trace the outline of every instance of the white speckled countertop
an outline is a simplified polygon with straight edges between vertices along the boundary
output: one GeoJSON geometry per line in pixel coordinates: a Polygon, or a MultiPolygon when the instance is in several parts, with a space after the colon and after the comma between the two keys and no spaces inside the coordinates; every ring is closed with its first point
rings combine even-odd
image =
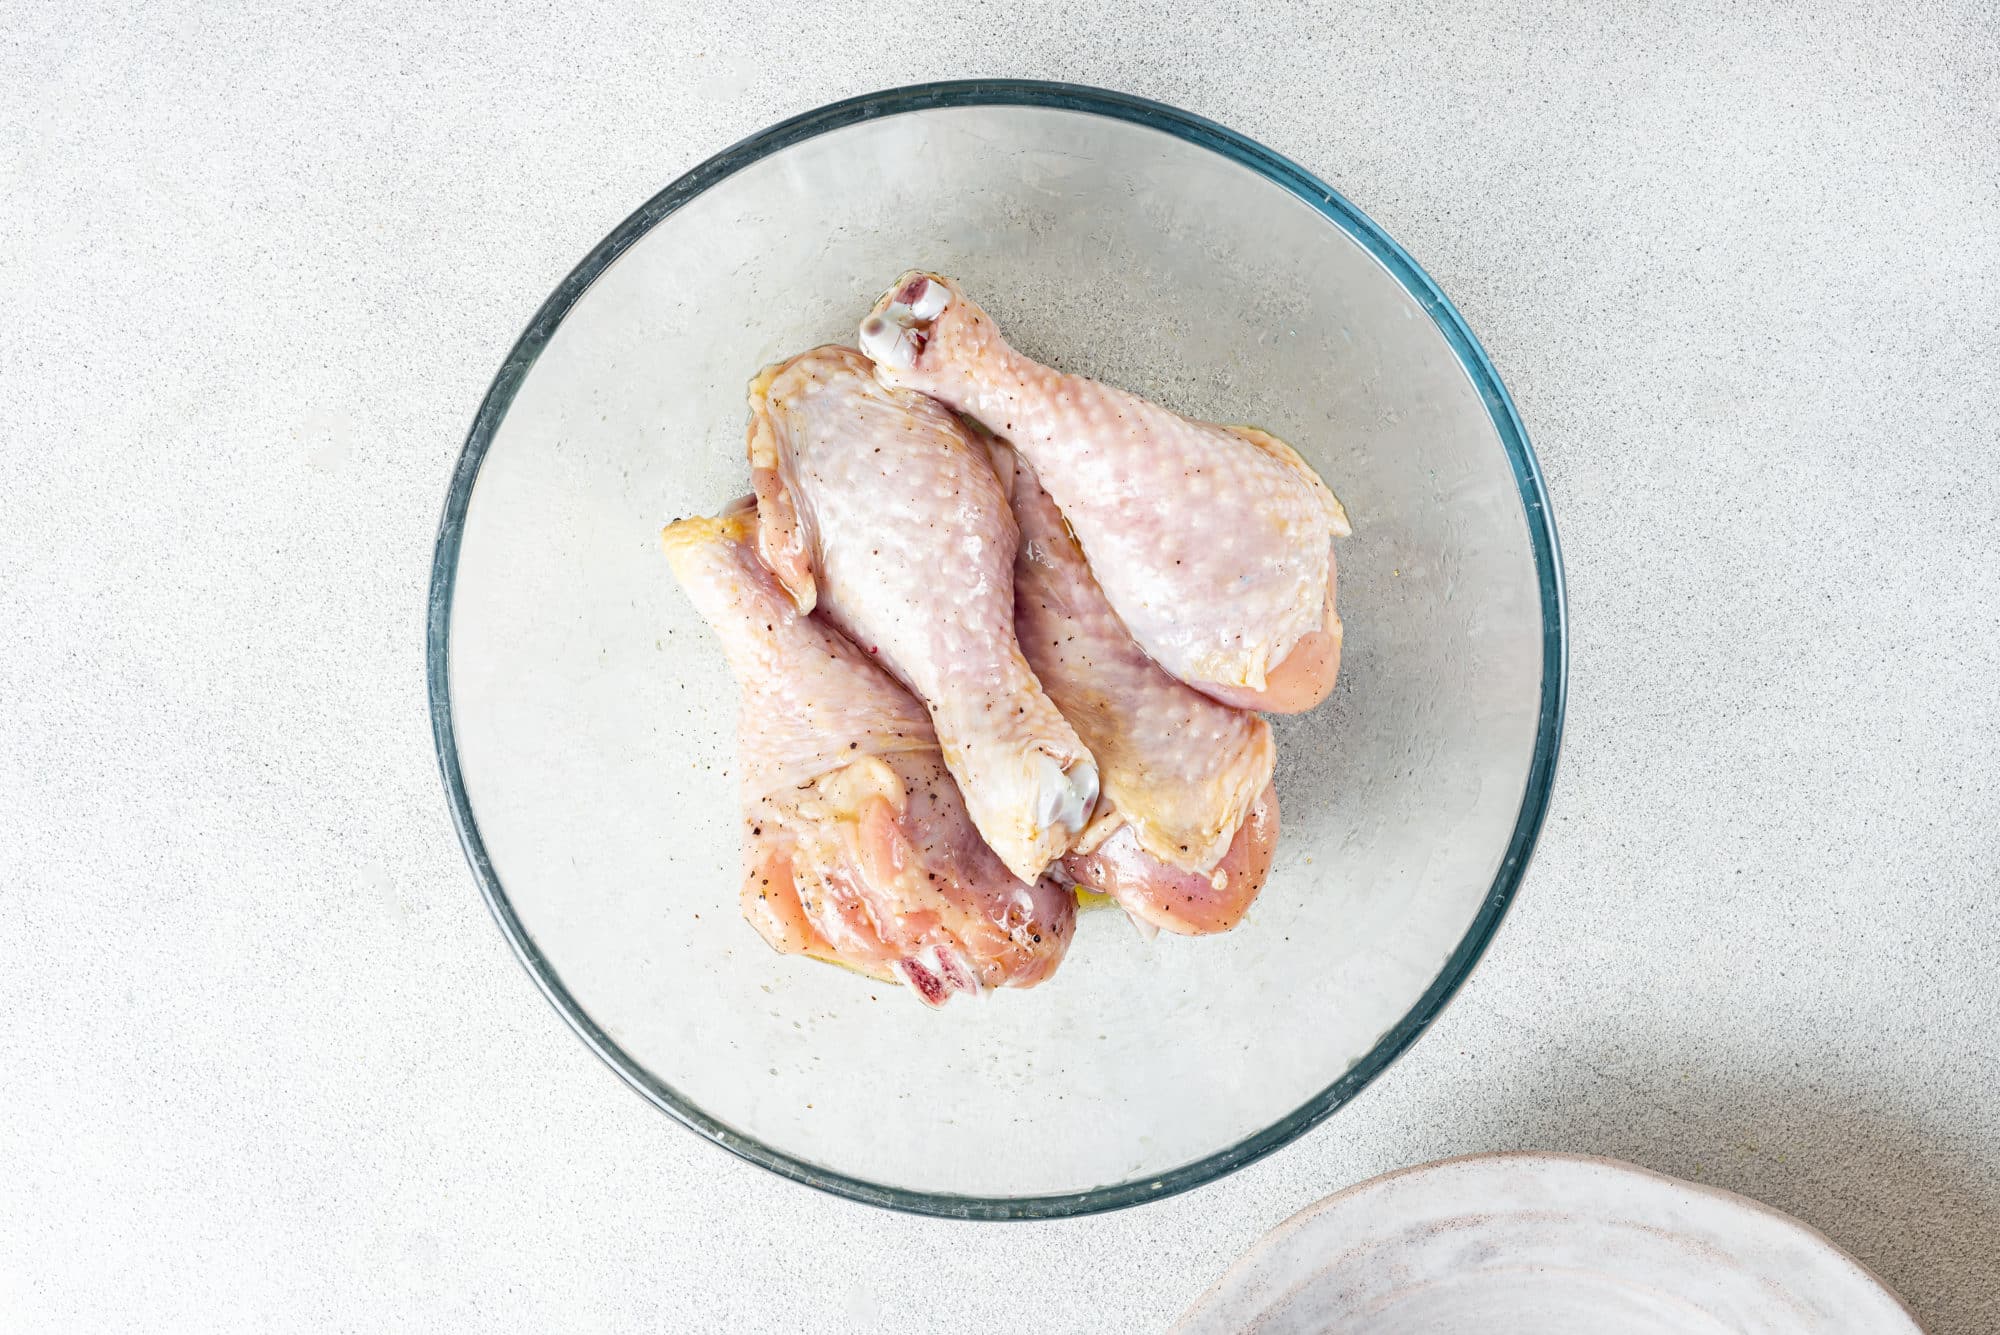
{"type": "Polygon", "coordinates": [[[1756,5],[1600,6],[1588,17],[1505,4],[1222,5],[1171,22],[1137,4],[941,3],[917,9],[609,4],[71,5],[15,0],[0,9],[0,944],[0,1324],[10,1330],[1157,1331],[1262,1232],[1316,1197],[1389,1168],[1465,1151],[1530,1146],[1608,1154],[1753,1195],[1819,1226],[1901,1290],[1934,1335],[2000,1331],[2000,273],[2000,21],[1981,0],[1755,18],[1756,5]],[[791,1186],[696,1140],[626,1089],[560,1022],[507,951],[460,860],[432,758],[422,689],[424,588],[444,485],[473,410],[520,325],[562,274],[637,203],[702,157],[789,113],[869,88],[978,73],[1073,79],[1145,94],[1227,122],[1324,175],[1403,242],[1457,302],[1508,380],[1546,468],[1566,549],[1574,632],[1569,727],[1554,809],[1522,897],[1460,999],[1406,1059],[1325,1127],[1249,1170],[1169,1202],[1065,1224],[973,1226],[900,1217],[791,1186]]]}

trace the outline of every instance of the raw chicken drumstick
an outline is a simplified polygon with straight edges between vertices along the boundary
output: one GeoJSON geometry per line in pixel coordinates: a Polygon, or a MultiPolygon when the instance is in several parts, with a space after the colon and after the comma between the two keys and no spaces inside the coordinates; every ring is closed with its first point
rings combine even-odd
{"type": "Polygon", "coordinates": [[[915,271],[898,280],[861,326],[860,341],[884,384],[928,394],[1002,435],[1031,464],[1075,532],[1104,592],[1139,645],[1172,674],[1225,703],[1283,713],[1310,709],[1330,692],[1338,667],[1342,628],[1334,609],[1335,574],[1330,540],[1351,531],[1339,502],[1290,446],[1258,430],[1191,421],[1129,393],[1042,366],[1009,347],[989,317],[947,278],[915,271]]]}
{"type": "Polygon", "coordinates": [[[1239,921],[1266,879],[1278,833],[1274,743],[1269,726],[1257,715],[1216,702],[1165,672],[1134,642],[1104,596],[1056,507],[1025,463],[997,439],[989,445],[1022,533],[1015,568],[1016,628],[1024,653],[1048,694],[1076,728],[1100,766],[1102,790],[1098,811],[1079,846],[1060,865],[1069,879],[1112,897],[1136,919],[1174,933],[1225,931],[1239,921]]]}
{"type": "Polygon", "coordinates": [[[876,978],[902,981],[931,1006],[984,987],[1031,986],[1053,972],[1068,946],[1075,910],[1071,894],[1049,881],[1018,881],[981,841],[946,770],[929,720],[916,700],[830,626],[800,612],[753,552],[754,513],[747,498],[716,518],[683,519],[662,536],[674,573],[719,638],[740,688],[739,741],[744,832],[743,911],[774,948],[844,964],[876,978]]]}
{"type": "Polygon", "coordinates": [[[758,505],[758,551],[801,611],[819,610],[923,700],[975,826],[1014,875],[1031,882],[1073,845],[1090,819],[1098,790],[1097,768],[1087,749],[1035,679],[1016,642],[1013,624],[1013,569],[1018,532],[986,453],[953,415],[925,396],[883,386],[858,350],[826,346],[767,369],[751,383],[748,447],[758,505]]]}

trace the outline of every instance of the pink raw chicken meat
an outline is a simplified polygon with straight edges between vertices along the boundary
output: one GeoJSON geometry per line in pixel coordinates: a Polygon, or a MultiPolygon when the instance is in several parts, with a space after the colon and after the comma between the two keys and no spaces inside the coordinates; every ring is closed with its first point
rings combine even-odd
{"type": "Polygon", "coordinates": [[[1013,568],[1018,531],[988,457],[957,418],[926,396],[881,385],[867,359],[853,348],[822,347],[765,370],[751,383],[748,449],[759,510],[758,551],[802,612],[816,608],[913,691],[930,712],[947,765],[983,838],[1018,877],[1031,881],[1074,845],[1090,817],[1098,791],[1097,766],[1077,734],[1040,687],[1016,643],[1013,621],[1013,568]]]}
{"type": "Polygon", "coordinates": [[[1055,971],[1070,941],[1075,908],[1071,894],[1049,881],[1021,882],[982,842],[943,763],[931,723],[917,701],[837,631],[799,610],[754,553],[753,503],[746,498],[717,518],[688,519],[667,527],[662,538],[675,575],[718,636],[740,688],[739,739],[746,875],[741,897],[744,914],[776,949],[836,962],[885,981],[900,980],[931,1005],[985,987],[1033,985],[1055,971]]]}
{"type": "Polygon", "coordinates": [[[1021,534],[1015,574],[1017,632],[1025,654],[1046,690],[1099,761],[1102,791],[1097,814],[1079,845],[1060,865],[1068,876],[1088,889],[1110,895],[1137,920],[1176,933],[1225,931],[1239,921],[1264,883],[1278,832],[1274,744],[1269,726],[1255,714],[1221,704],[1167,674],[1139,648],[1107,602],[1053,501],[1006,445],[991,441],[996,470],[1007,485],[1021,534]]]}
{"type": "Polygon", "coordinates": [[[1324,700],[1337,675],[1341,638],[1331,540],[1351,531],[1339,502],[1290,446],[1259,430],[1192,421],[1129,393],[1043,366],[1009,347],[988,315],[945,277],[915,271],[898,280],[861,326],[860,341],[885,384],[925,393],[991,428],[1026,457],[1067,518],[1109,600],[1139,645],[1172,674],[1225,703],[1278,712],[1300,712],[1324,700]]]}

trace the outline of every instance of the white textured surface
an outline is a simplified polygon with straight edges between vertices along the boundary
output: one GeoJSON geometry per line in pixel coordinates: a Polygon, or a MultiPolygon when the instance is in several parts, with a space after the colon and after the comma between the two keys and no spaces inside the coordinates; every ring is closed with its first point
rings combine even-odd
{"type": "Polygon", "coordinates": [[[1937,1335],[2000,1329],[2000,369],[2000,22],[1976,0],[1891,11],[1855,3],[1783,20],[1728,4],[1565,19],[1507,6],[1221,6],[1175,23],[1136,8],[942,4],[864,20],[822,3],[804,20],[758,4],[712,19],[692,7],[347,5],[312,12],[164,3],[99,11],[14,0],[0,8],[0,866],[0,1304],[9,1328],[64,1329],[1159,1329],[1261,1232],[1317,1196],[1384,1169],[1454,1152],[1530,1146],[1614,1154],[1791,1209],[1882,1273],[1937,1335]],[[1508,379],[1547,468],[1566,545],[1575,631],[1570,727],[1555,809],[1523,899],[1459,1002],[1392,1073],[1305,1142],[1192,1196],[1074,1224],[973,1227],[900,1218],[795,1189],[699,1143],[623,1088],[548,1010],[487,920],[449,833],[422,700],[422,599],[437,511],[462,432],[504,349],[559,276],[637,202],[700,158],[779,117],[840,95],[926,77],[997,73],[1071,78],[1143,92],[1226,121],[1323,174],[1407,245],[1459,304],[1508,379]]]}

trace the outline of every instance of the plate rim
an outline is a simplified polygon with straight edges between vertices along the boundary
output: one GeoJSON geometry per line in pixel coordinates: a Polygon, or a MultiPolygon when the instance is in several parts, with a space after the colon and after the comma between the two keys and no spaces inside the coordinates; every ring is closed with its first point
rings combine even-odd
{"type": "Polygon", "coordinates": [[[1122,1208],[1192,1190],[1271,1154],[1329,1118],[1400,1057],[1451,1000],[1489,945],[1517,891],[1547,813],[1561,741],[1568,671],[1568,621],[1560,547],[1543,475],[1511,398],[1486,352],[1438,285],[1385,231],[1319,178],[1252,139],[1194,114],[1138,96],[1072,83],[1010,79],[978,79],[926,83],[874,92],[828,104],[779,122],[706,159],[645,202],[598,243],[543,302],[511,348],[481,402],[451,476],[435,542],[426,614],[426,683],[433,742],[456,833],[475,880],[500,930],[547,1000],[592,1050],[639,1094],[701,1137],[784,1178],[851,1200],[919,1215],[979,1220],[1066,1218],[1122,1208]],[[458,556],[470,498],[487,450],[528,373],[569,311],[602,273],[659,222],[721,180],[792,145],[861,122],[920,111],[992,106],[1054,109],[1096,115],[1164,132],[1247,167],[1297,197],[1367,250],[1430,315],[1481,397],[1514,473],[1535,563],[1542,618],[1543,662],[1536,733],[1520,811],[1489,891],[1438,975],[1407,1013],[1334,1081],[1284,1117],[1230,1146],[1155,1175],[1072,1192],[1018,1196],[981,1196],[916,1190],[872,1182],[787,1154],[714,1118],[633,1059],[576,1002],[515,911],[484,847],[460,768],[449,688],[449,630],[458,556]]]}
{"type": "Polygon", "coordinates": [[[1206,1306],[1232,1281],[1324,1213],[1398,1180],[1453,1168],[1518,1162],[1590,1168],[1681,1190],[1766,1218],[1853,1269],[1865,1282],[1874,1286],[1908,1321],[1910,1335],[1922,1335],[1923,1328],[1906,1300],[1867,1265],[1817,1227],[1766,1202],[1733,1190],[1674,1176],[1630,1161],[1593,1153],[1527,1149],[1468,1153],[1393,1169],[1343,1188],[1306,1205],[1260,1236],[1217,1277],[1177,1318],[1169,1335],[1181,1335],[1206,1306]]]}

